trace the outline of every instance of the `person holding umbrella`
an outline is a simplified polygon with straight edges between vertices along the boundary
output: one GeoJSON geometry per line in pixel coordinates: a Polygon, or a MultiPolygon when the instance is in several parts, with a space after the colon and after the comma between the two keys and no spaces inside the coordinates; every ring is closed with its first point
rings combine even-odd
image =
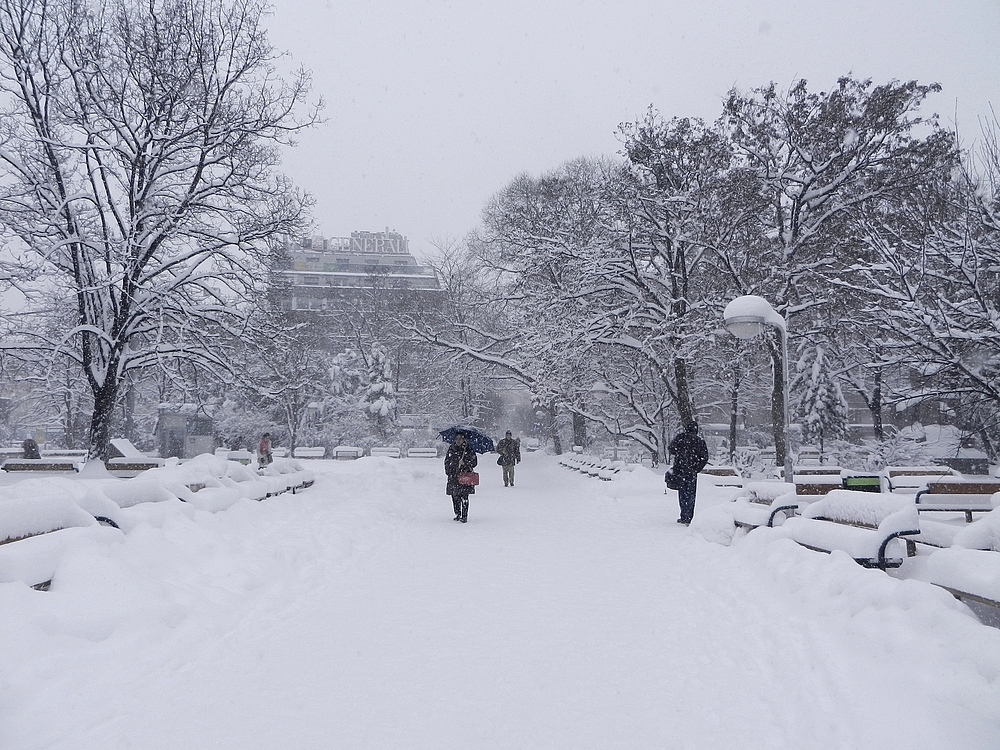
{"type": "Polygon", "coordinates": [[[477,454],[469,444],[464,433],[458,431],[454,436],[454,441],[447,451],[444,462],[444,467],[447,478],[446,493],[452,496],[455,513],[455,521],[467,523],[468,516],[469,496],[475,492],[474,485],[461,482],[460,477],[472,473],[478,462],[477,454]]]}

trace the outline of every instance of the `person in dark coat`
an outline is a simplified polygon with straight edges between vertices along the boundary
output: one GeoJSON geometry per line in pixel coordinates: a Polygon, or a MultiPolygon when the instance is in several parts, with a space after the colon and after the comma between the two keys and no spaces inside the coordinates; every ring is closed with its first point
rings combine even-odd
{"type": "Polygon", "coordinates": [[[500,440],[497,445],[497,451],[499,455],[497,462],[503,469],[504,486],[514,486],[514,466],[521,461],[519,440],[513,439],[511,431],[507,431],[504,439],[500,440]]]}
{"type": "Polygon", "coordinates": [[[671,441],[668,447],[668,452],[673,458],[673,465],[670,471],[674,476],[677,486],[680,516],[677,522],[688,526],[693,518],[696,499],[697,483],[697,475],[707,463],[709,455],[706,443],[698,434],[698,424],[691,420],[685,424],[684,430],[671,441]]]}
{"type": "Polygon", "coordinates": [[[22,442],[22,457],[25,459],[40,459],[40,453],[38,444],[30,435],[22,442]]]}
{"type": "Polygon", "coordinates": [[[468,516],[469,496],[475,492],[474,486],[459,484],[458,477],[461,473],[473,471],[478,462],[477,454],[468,444],[464,434],[458,433],[455,437],[454,443],[449,447],[444,460],[444,467],[447,478],[446,493],[452,496],[455,515],[454,520],[466,523],[468,516]]]}

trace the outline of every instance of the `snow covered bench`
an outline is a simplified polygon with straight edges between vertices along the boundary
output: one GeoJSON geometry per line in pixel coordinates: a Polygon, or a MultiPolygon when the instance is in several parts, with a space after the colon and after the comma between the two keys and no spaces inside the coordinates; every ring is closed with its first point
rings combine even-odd
{"type": "Polygon", "coordinates": [[[957,477],[930,482],[915,495],[916,509],[921,512],[941,512],[964,513],[967,523],[971,523],[975,512],[988,513],[1000,505],[1000,481],[981,479],[962,479],[957,477]]]}
{"type": "Polygon", "coordinates": [[[325,457],[326,453],[326,448],[321,446],[319,447],[296,447],[293,451],[293,457],[297,459],[321,459],[325,457]]]}
{"type": "Polygon", "coordinates": [[[795,493],[795,486],[784,482],[752,482],[747,484],[746,488],[734,498],[733,517],[736,527],[750,530],[761,526],[772,527],[780,524],[787,518],[793,516],[799,507],[799,501],[795,493]]]}
{"type": "Polygon", "coordinates": [[[742,488],[744,485],[744,480],[741,474],[733,466],[705,466],[700,473],[705,476],[711,484],[717,486],[742,488]]]}
{"type": "Polygon", "coordinates": [[[907,570],[907,577],[928,582],[947,590],[960,600],[981,604],[1000,609],[1000,507],[967,526],[960,527],[950,539],[948,548],[935,550],[931,554],[910,560],[907,570]]]}
{"type": "Polygon", "coordinates": [[[364,450],[359,447],[338,445],[331,450],[332,456],[335,460],[356,460],[364,456],[364,450]]]}
{"type": "MultiPolygon", "coordinates": [[[[227,455],[227,460],[237,462],[248,467],[255,455],[250,451],[246,450],[230,450],[227,455]]],[[[272,456],[278,459],[278,455],[272,451],[272,456]]]]}
{"type": "Polygon", "coordinates": [[[370,450],[370,455],[373,457],[378,457],[401,458],[401,448],[398,446],[372,446],[370,450]]]}
{"type": "Polygon", "coordinates": [[[825,495],[832,490],[842,488],[842,467],[824,466],[795,466],[793,470],[793,479],[796,489],[796,494],[802,496],[816,496],[825,495]]]}
{"type": "Polygon", "coordinates": [[[438,458],[438,452],[436,448],[430,447],[412,447],[407,449],[406,456],[409,458],[438,458]]]}
{"type": "Polygon", "coordinates": [[[133,477],[145,471],[165,466],[165,459],[149,457],[133,445],[130,440],[123,438],[116,438],[109,441],[109,450],[111,455],[106,463],[107,470],[118,477],[133,477]]]}
{"type": "Polygon", "coordinates": [[[623,469],[627,464],[623,461],[614,461],[607,464],[597,472],[597,477],[603,481],[612,481],[623,469]]]}
{"type": "Polygon", "coordinates": [[[945,478],[954,476],[954,472],[950,467],[942,466],[889,466],[885,470],[887,488],[890,492],[907,493],[912,494],[922,489],[930,482],[939,481],[945,478]]]}
{"type": "Polygon", "coordinates": [[[612,461],[600,460],[590,457],[574,454],[566,454],[559,459],[559,463],[566,467],[605,481],[609,481],[622,472],[626,465],[625,461],[612,461]]]}
{"type": "Polygon", "coordinates": [[[287,492],[294,494],[313,485],[315,481],[315,476],[312,472],[307,470],[297,461],[293,459],[280,459],[274,461],[259,473],[259,477],[268,482],[269,486],[267,496],[270,497],[287,492]]]}
{"type": "Polygon", "coordinates": [[[129,458],[112,458],[107,461],[106,467],[109,472],[116,476],[124,478],[128,478],[136,476],[147,470],[158,468],[164,465],[163,459],[156,459],[150,458],[141,460],[129,458]]]}
{"type": "Polygon", "coordinates": [[[837,550],[844,551],[863,566],[883,569],[900,566],[908,553],[903,538],[920,534],[916,505],[907,497],[883,493],[872,493],[841,489],[831,491],[824,497],[802,508],[801,515],[786,520],[780,527],[781,534],[810,549],[827,553],[837,550]]]}
{"type": "Polygon", "coordinates": [[[79,460],[72,458],[50,458],[28,459],[17,459],[11,458],[3,462],[2,469],[6,472],[74,472],[78,470],[79,460]]]}
{"type": "Polygon", "coordinates": [[[51,583],[54,572],[66,549],[88,540],[106,541],[116,533],[103,527],[119,528],[110,518],[87,512],[68,494],[56,487],[51,494],[6,497],[0,503],[0,584],[19,581],[38,590],[47,590],[51,583]]]}

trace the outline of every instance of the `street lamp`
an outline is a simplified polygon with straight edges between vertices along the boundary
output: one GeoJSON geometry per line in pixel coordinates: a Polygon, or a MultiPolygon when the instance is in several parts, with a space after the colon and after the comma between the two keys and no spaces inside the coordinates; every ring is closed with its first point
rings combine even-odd
{"type": "Polygon", "coordinates": [[[790,445],[788,337],[785,319],[763,298],[755,295],[746,295],[733,300],[726,307],[723,314],[724,323],[728,331],[740,339],[751,339],[761,334],[766,326],[770,326],[778,330],[781,343],[781,360],[783,388],[782,397],[782,430],[784,446],[784,476],[786,482],[794,482],[790,445]]]}

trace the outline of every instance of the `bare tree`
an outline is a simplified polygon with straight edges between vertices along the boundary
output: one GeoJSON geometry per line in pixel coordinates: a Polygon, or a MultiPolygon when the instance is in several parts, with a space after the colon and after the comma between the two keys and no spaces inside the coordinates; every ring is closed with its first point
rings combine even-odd
{"type": "Polygon", "coordinates": [[[111,415],[125,374],[182,357],[224,369],[225,357],[209,339],[213,331],[226,327],[255,278],[254,268],[269,237],[299,229],[308,202],[275,172],[280,146],[318,117],[316,108],[299,115],[306,102],[310,76],[302,70],[286,81],[276,73],[276,56],[262,27],[266,6],[259,0],[6,0],[0,4],[0,88],[9,104],[0,116],[0,163],[5,171],[0,192],[0,219],[5,233],[8,276],[23,291],[25,308],[39,311],[72,308],[74,322],[58,337],[43,337],[33,329],[13,328],[3,346],[56,352],[76,362],[92,391],[94,406],[89,435],[91,455],[106,458],[111,415]]]}

